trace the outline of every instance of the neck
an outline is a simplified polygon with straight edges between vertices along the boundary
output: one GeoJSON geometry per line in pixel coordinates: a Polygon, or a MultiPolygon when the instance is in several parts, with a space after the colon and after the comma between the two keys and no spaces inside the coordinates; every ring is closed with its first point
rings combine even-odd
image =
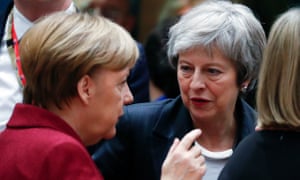
{"type": "Polygon", "coordinates": [[[236,122],[234,118],[231,119],[227,120],[223,120],[219,122],[213,121],[200,122],[200,123],[194,125],[196,129],[197,128],[202,129],[202,133],[197,142],[207,149],[211,151],[223,151],[232,148],[234,144],[236,133],[236,122]]]}
{"type": "Polygon", "coordinates": [[[65,10],[71,5],[72,1],[73,0],[41,0],[32,2],[27,0],[14,0],[14,3],[17,9],[29,20],[33,22],[34,21],[43,16],[57,11],[61,11],[65,10]]]}
{"type": "Polygon", "coordinates": [[[58,116],[70,126],[77,134],[85,145],[86,141],[84,134],[81,132],[81,128],[80,119],[82,118],[81,111],[75,103],[79,103],[78,102],[76,99],[72,99],[69,105],[61,104],[62,108],[60,109],[53,104],[49,103],[48,106],[47,110],[57,115],[58,116]]]}

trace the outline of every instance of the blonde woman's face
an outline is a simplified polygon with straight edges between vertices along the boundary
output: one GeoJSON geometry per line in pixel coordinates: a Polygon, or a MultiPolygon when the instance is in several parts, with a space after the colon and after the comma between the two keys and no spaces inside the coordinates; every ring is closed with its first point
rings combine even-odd
{"type": "Polygon", "coordinates": [[[116,131],[115,126],[119,118],[123,113],[123,105],[131,103],[133,101],[133,97],[130,91],[126,80],[129,74],[130,68],[128,67],[119,71],[115,71],[106,69],[102,69],[93,76],[93,80],[95,85],[95,91],[91,100],[89,113],[86,115],[89,117],[87,122],[83,123],[86,125],[86,133],[91,135],[91,137],[95,137],[107,139],[111,138],[115,135],[116,131]]]}
{"type": "Polygon", "coordinates": [[[237,72],[235,67],[231,61],[223,56],[216,48],[212,53],[211,57],[201,48],[179,54],[179,60],[177,69],[177,73],[182,99],[185,105],[188,109],[194,121],[213,121],[216,119],[221,119],[226,121],[226,118],[233,118],[234,110],[239,91],[237,83],[237,72]]]}

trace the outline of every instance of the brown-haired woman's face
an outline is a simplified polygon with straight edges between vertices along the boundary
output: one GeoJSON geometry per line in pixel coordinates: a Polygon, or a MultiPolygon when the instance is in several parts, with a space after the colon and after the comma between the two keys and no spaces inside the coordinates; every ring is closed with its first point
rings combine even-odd
{"type": "Polygon", "coordinates": [[[188,52],[180,53],[177,70],[177,74],[182,98],[185,105],[188,109],[194,121],[202,121],[217,119],[217,118],[224,119],[224,117],[233,116],[236,101],[238,96],[239,90],[237,83],[237,72],[232,62],[221,54],[218,50],[214,49],[211,56],[201,48],[198,48],[188,52]]]}

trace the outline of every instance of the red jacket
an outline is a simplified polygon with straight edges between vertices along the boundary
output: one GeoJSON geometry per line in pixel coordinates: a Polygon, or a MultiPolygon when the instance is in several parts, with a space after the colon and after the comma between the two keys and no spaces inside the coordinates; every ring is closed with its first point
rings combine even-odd
{"type": "Polygon", "coordinates": [[[17,104],[15,108],[12,116],[5,130],[0,135],[0,179],[3,180],[25,179],[36,180],[57,180],[55,179],[64,180],[66,179],[75,180],[81,179],[86,180],[96,180],[103,179],[79,137],[67,123],[54,114],[38,107],[24,104],[17,104]]]}

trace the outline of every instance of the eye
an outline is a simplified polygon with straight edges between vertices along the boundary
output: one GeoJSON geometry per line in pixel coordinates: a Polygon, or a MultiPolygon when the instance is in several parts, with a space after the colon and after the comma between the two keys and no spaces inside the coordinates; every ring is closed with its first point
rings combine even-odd
{"type": "Polygon", "coordinates": [[[214,75],[218,75],[222,73],[221,71],[215,68],[208,68],[207,71],[209,74],[214,75]]]}
{"type": "Polygon", "coordinates": [[[193,70],[192,67],[191,67],[188,65],[179,65],[180,72],[181,71],[187,73],[192,71],[193,70]]]}
{"type": "Polygon", "coordinates": [[[124,80],[120,82],[117,87],[118,87],[119,90],[122,91],[122,88],[123,90],[127,83],[127,80],[124,80]]]}

